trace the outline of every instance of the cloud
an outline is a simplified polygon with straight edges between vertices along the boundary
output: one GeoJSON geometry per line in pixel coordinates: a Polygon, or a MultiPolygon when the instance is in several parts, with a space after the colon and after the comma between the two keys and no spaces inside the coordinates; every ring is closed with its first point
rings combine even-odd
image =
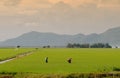
{"type": "Polygon", "coordinates": [[[39,11],[39,9],[49,8],[52,4],[48,1],[50,0],[1,0],[0,3],[0,15],[14,15],[21,14],[25,15],[23,14],[27,15],[28,14],[29,15],[34,14],[39,11]]]}
{"type": "Polygon", "coordinates": [[[109,8],[113,8],[120,7],[120,0],[100,0],[99,6],[102,7],[109,8]]]}
{"type": "Polygon", "coordinates": [[[26,23],[22,26],[31,27],[40,26],[40,24],[36,22],[28,22],[26,23]]]}
{"type": "Polygon", "coordinates": [[[19,5],[22,0],[2,0],[1,3],[2,1],[3,5],[8,7],[11,6],[15,6],[19,5]]]}
{"type": "Polygon", "coordinates": [[[61,1],[70,5],[74,7],[81,6],[79,5],[95,4],[102,7],[109,6],[110,8],[110,6],[114,7],[115,5],[115,7],[119,5],[120,5],[120,0],[1,0],[0,4],[3,3],[5,7],[6,6],[9,6],[7,7],[12,6],[18,6],[19,4],[19,7],[24,8],[39,8],[43,7],[41,8],[46,7],[44,8],[49,7],[52,5],[57,3],[61,1]]]}
{"type": "Polygon", "coordinates": [[[67,13],[71,10],[73,9],[72,6],[62,1],[59,2],[53,5],[50,9],[52,12],[57,12],[58,14],[61,13],[67,13]]]}
{"type": "Polygon", "coordinates": [[[16,5],[25,5],[28,6],[29,5],[29,6],[32,5],[33,7],[37,5],[38,6],[38,5],[48,5],[50,3],[49,0],[1,0],[1,2],[0,3],[2,3],[4,6],[16,6],[16,5]],[[33,5],[35,5],[33,6],[33,5]]]}
{"type": "Polygon", "coordinates": [[[101,0],[102,3],[107,3],[105,4],[111,3],[109,4],[114,3],[112,4],[116,3],[114,4],[120,4],[120,0],[101,0]]]}
{"type": "Polygon", "coordinates": [[[20,7],[21,5],[21,7],[30,8],[41,8],[50,6],[52,4],[48,1],[50,0],[22,0],[20,7]]]}

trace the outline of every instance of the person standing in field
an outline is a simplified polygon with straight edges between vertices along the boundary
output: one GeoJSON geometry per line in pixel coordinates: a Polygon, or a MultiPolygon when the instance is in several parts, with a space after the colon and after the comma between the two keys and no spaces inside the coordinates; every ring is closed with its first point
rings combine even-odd
{"type": "Polygon", "coordinates": [[[72,61],[72,58],[70,58],[66,61],[69,63],[73,62],[72,61]]]}
{"type": "Polygon", "coordinates": [[[46,57],[45,60],[46,63],[48,63],[48,57],[46,57]]]}

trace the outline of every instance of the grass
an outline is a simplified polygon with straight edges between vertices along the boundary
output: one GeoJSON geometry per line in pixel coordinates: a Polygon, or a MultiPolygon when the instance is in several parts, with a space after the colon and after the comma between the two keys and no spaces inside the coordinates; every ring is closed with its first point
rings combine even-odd
{"type": "Polygon", "coordinates": [[[0,72],[24,72],[41,73],[45,74],[54,73],[83,73],[100,72],[111,72],[113,69],[113,67],[120,67],[120,61],[119,63],[120,55],[120,49],[39,49],[39,50],[31,55],[17,59],[14,60],[1,65],[0,66],[0,72]],[[71,64],[67,63],[67,59],[69,58],[72,58],[72,62],[71,64]],[[49,63],[46,64],[45,61],[45,57],[48,57],[49,59],[49,63]]]}

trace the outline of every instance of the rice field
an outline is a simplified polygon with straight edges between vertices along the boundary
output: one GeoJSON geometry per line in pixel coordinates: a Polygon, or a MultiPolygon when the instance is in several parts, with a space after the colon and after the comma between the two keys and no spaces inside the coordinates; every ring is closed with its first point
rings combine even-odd
{"type": "MultiPolygon", "coordinates": [[[[54,49],[56,48],[44,49],[41,48],[32,54],[31,55],[16,59],[6,63],[0,65],[0,72],[21,72],[26,73],[24,72],[37,73],[47,74],[52,73],[83,73],[100,72],[112,72],[114,67],[116,67],[120,68],[120,61],[119,63],[120,57],[120,49],[72,49],[64,48],[58,49],[60,48],[54,49]],[[68,63],[67,60],[68,58],[72,58],[72,63],[68,63]],[[48,63],[45,63],[45,57],[48,57],[48,63]]],[[[15,55],[22,52],[28,51],[31,49],[21,49],[20,51],[16,51],[13,49],[9,49],[9,51],[2,49],[4,50],[0,50],[0,58],[3,58],[15,55]]]]}

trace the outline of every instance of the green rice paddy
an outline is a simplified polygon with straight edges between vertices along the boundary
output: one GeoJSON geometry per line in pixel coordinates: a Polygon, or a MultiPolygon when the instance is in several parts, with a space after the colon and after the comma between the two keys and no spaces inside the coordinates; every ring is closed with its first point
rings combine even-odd
{"type": "MultiPolygon", "coordinates": [[[[41,48],[37,50],[37,51],[30,55],[13,60],[3,64],[0,64],[0,72],[24,72],[41,73],[75,73],[82,73],[99,72],[111,72],[113,69],[113,67],[120,67],[120,49],[71,49],[65,48],[57,49],[53,48],[49,49],[43,49],[41,48]],[[71,64],[67,62],[68,57],[69,58],[72,58],[72,62],[71,64]],[[48,63],[45,63],[45,57],[48,57],[48,63]]],[[[12,49],[10,49],[2,50],[0,48],[0,58],[3,58],[14,55],[17,53],[22,52],[28,51],[31,49],[21,49],[19,50],[21,51],[17,52],[12,49]]]]}

